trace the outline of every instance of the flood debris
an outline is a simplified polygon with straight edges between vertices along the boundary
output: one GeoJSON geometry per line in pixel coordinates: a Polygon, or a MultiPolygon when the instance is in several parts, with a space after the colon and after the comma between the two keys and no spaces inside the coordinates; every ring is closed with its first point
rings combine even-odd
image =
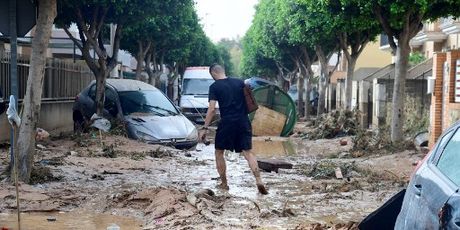
{"type": "Polygon", "coordinates": [[[293,164],[290,163],[282,160],[274,159],[257,159],[258,165],[259,168],[267,172],[271,172],[273,171],[277,173],[279,173],[279,170],[280,168],[285,169],[291,169],[293,168],[293,164]]]}
{"type": "Polygon", "coordinates": [[[54,176],[50,169],[50,168],[43,166],[38,165],[40,166],[35,165],[32,170],[30,180],[30,184],[34,185],[35,184],[42,184],[47,182],[58,181],[62,179],[64,177],[60,176],[54,176]]]}
{"type": "Polygon", "coordinates": [[[36,131],[36,141],[42,141],[47,139],[48,137],[49,139],[50,134],[45,130],[41,128],[37,128],[36,131]]]}
{"type": "Polygon", "coordinates": [[[117,151],[115,149],[115,145],[113,144],[108,145],[104,144],[103,145],[103,150],[102,148],[103,154],[102,156],[109,158],[116,158],[117,156],[117,151]]]}
{"type": "Polygon", "coordinates": [[[358,230],[358,223],[351,221],[347,223],[331,224],[330,223],[326,224],[317,223],[313,224],[300,224],[293,229],[298,230],[358,230]]]}
{"type": "Polygon", "coordinates": [[[335,175],[337,179],[343,179],[343,175],[341,170],[340,167],[337,167],[335,170],[335,175]]]}
{"type": "Polygon", "coordinates": [[[359,124],[358,119],[360,114],[358,110],[351,111],[347,110],[337,110],[330,113],[325,114],[318,118],[315,122],[315,128],[308,132],[303,134],[303,137],[313,140],[319,139],[341,137],[339,136],[355,135],[359,128],[359,124]]]}

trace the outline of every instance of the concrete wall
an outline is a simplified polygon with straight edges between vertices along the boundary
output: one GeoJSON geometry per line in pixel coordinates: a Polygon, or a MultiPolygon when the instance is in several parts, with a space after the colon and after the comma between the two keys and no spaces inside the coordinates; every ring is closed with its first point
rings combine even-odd
{"type": "MultiPolygon", "coordinates": [[[[374,79],[373,85],[374,99],[374,108],[373,127],[378,127],[386,124],[390,124],[392,117],[392,100],[393,96],[394,80],[390,79],[374,79]]],[[[426,93],[427,85],[427,80],[417,79],[406,80],[405,114],[407,116],[410,112],[421,117],[429,115],[431,100],[431,95],[426,93]]]]}
{"type": "MultiPolygon", "coordinates": [[[[73,130],[72,109],[73,101],[66,101],[64,102],[43,102],[41,107],[40,120],[38,127],[42,128],[53,134],[58,134],[62,132],[68,132],[73,130]]],[[[6,114],[2,114],[0,117],[0,142],[4,142],[9,140],[10,136],[10,126],[6,118],[6,114]]]]}
{"type": "Polygon", "coordinates": [[[392,63],[392,57],[391,52],[382,51],[380,48],[380,37],[379,35],[377,41],[369,43],[364,49],[357,61],[355,68],[357,70],[361,68],[376,67],[383,67],[392,63]]]}
{"type": "Polygon", "coordinates": [[[371,89],[371,83],[367,81],[361,81],[357,84],[359,84],[358,91],[358,109],[361,111],[360,124],[362,128],[368,128],[369,126],[369,119],[371,119],[373,113],[369,113],[369,106],[371,106],[370,102],[369,101],[369,92],[371,89]]]}

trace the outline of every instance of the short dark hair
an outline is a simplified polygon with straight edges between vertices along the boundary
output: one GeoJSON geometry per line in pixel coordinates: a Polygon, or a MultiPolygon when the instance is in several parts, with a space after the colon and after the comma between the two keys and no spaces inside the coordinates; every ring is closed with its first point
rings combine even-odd
{"type": "Polygon", "coordinates": [[[212,70],[213,71],[215,67],[219,65],[218,63],[213,63],[209,68],[209,73],[212,74],[212,70]]]}

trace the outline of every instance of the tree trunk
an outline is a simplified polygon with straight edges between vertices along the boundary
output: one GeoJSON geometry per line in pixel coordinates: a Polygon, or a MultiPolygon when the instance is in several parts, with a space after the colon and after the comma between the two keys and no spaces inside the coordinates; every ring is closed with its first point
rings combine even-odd
{"type": "Polygon", "coordinates": [[[310,119],[310,115],[312,107],[310,102],[312,98],[310,98],[311,91],[312,89],[311,85],[311,81],[312,75],[308,74],[308,76],[306,78],[306,95],[307,95],[305,107],[305,119],[308,120],[310,119]]]}
{"type": "Polygon", "coordinates": [[[155,84],[154,81],[153,71],[151,67],[152,57],[153,56],[150,52],[146,54],[145,61],[145,68],[148,75],[148,82],[149,84],[153,85],[155,84]]]}
{"type": "Polygon", "coordinates": [[[32,39],[32,51],[29,75],[27,82],[26,94],[24,98],[23,106],[22,123],[19,129],[18,143],[19,167],[19,179],[29,184],[34,158],[35,148],[35,138],[37,125],[39,121],[39,117],[41,108],[41,102],[43,83],[45,71],[47,50],[51,34],[52,26],[57,13],[56,0],[38,0],[39,9],[36,29],[34,37],[32,39]]]}
{"type": "Polygon", "coordinates": [[[306,112],[305,111],[304,107],[307,102],[305,100],[304,102],[305,87],[304,89],[305,81],[305,77],[303,71],[299,72],[297,83],[298,95],[298,109],[299,117],[303,117],[306,115],[302,113],[306,112]]]}
{"type": "Polygon", "coordinates": [[[392,142],[398,142],[403,140],[404,111],[405,87],[409,58],[410,49],[409,42],[409,38],[403,39],[398,40],[398,46],[396,52],[395,77],[393,95],[392,115],[391,132],[391,138],[392,142]]]}
{"type": "Polygon", "coordinates": [[[142,75],[141,75],[143,67],[143,62],[145,57],[142,42],[140,41],[138,41],[138,52],[136,56],[137,65],[136,68],[136,74],[135,76],[136,80],[142,80],[142,75]]]}
{"type": "Polygon", "coordinates": [[[348,63],[346,80],[345,81],[345,109],[347,110],[351,110],[352,108],[352,86],[354,71],[356,64],[357,59],[352,57],[351,56],[348,60],[347,58],[348,63]]]}
{"type": "Polygon", "coordinates": [[[102,116],[103,116],[104,107],[105,99],[105,89],[106,77],[108,74],[109,73],[106,68],[101,68],[100,72],[96,75],[96,111],[97,115],[102,116]]]}
{"type": "Polygon", "coordinates": [[[329,81],[328,64],[328,59],[320,46],[316,46],[316,52],[319,60],[320,66],[320,70],[319,87],[319,95],[318,102],[317,115],[318,117],[324,113],[325,111],[325,103],[326,89],[329,81]]]}

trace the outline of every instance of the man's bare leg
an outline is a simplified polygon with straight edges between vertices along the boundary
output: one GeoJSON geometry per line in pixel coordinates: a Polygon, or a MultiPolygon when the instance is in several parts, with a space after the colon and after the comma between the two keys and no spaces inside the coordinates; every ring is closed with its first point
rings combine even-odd
{"type": "Polygon", "coordinates": [[[218,186],[222,189],[229,190],[229,187],[227,182],[226,171],[226,164],[224,156],[224,150],[222,150],[216,149],[215,152],[216,164],[217,170],[219,174],[221,180],[221,184],[218,186]]]}
{"type": "Polygon", "coordinates": [[[248,162],[249,166],[251,169],[254,175],[256,180],[256,184],[258,189],[261,194],[268,194],[268,192],[265,187],[261,179],[260,172],[259,170],[257,161],[254,155],[250,150],[245,150],[247,151],[243,151],[243,153],[245,158],[248,162]]]}

